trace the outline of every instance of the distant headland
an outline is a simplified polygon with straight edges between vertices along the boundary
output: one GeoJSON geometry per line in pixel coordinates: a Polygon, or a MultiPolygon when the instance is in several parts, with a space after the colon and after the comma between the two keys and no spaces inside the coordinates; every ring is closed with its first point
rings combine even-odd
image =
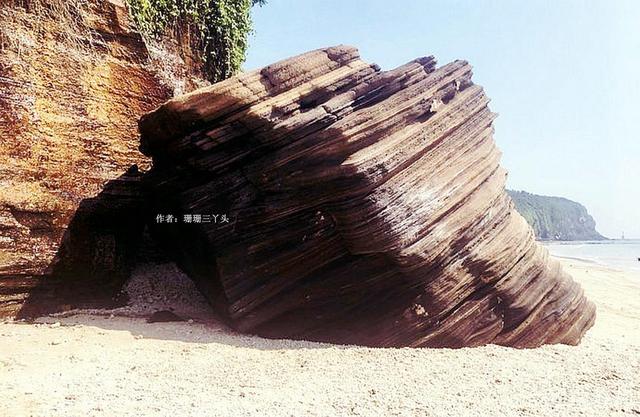
{"type": "Polygon", "coordinates": [[[557,197],[537,195],[522,191],[507,190],[508,193],[514,202],[517,210],[533,228],[537,239],[542,240],[559,240],[563,241],[586,240],[608,240],[596,230],[596,223],[585,207],[579,203],[562,197],[557,197]]]}

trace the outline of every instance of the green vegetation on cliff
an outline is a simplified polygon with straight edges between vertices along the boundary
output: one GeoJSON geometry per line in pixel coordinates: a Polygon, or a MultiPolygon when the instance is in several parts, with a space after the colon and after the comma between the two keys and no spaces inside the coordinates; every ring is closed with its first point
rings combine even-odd
{"type": "Polygon", "coordinates": [[[514,202],[517,210],[533,228],[537,238],[541,240],[602,240],[607,239],[596,231],[594,220],[585,207],[578,203],[561,197],[540,196],[522,191],[516,191],[508,190],[508,193],[514,202]]]}
{"type": "Polygon", "coordinates": [[[238,71],[245,58],[247,47],[247,37],[252,32],[251,10],[252,6],[265,4],[265,0],[127,0],[131,14],[139,30],[148,37],[160,38],[170,32],[182,39],[188,39],[193,50],[198,52],[202,60],[203,72],[212,83],[228,78],[238,71]]]}

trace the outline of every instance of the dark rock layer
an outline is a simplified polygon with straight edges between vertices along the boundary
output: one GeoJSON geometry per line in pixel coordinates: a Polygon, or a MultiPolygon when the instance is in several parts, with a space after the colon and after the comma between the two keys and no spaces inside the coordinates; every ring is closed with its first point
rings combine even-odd
{"type": "Polygon", "coordinates": [[[153,158],[154,167],[145,179],[150,184],[152,215],[161,215],[152,232],[191,277],[214,306],[237,330],[271,336],[381,346],[473,346],[491,343],[527,348],[547,343],[577,343],[596,318],[594,306],[583,295],[583,291],[535,241],[532,230],[515,209],[504,188],[506,173],[499,165],[500,154],[492,138],[494,116],[482,88],[471,83],[471,65],[459,60],[437,68],[433,57],[421,58],[387,72],[360,60],[356,49],[342,46],[309,52],[171,100],[141,120],[141,150],[153,158]],[[165,222],[170,213],[177,221],[165,222]]]}

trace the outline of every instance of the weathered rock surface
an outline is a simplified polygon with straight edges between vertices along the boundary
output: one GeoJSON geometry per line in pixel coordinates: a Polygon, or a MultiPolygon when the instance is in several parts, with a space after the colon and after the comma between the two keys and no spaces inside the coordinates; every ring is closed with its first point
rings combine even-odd
{"type": "Polygon", "coordinates": [[[173,99],[140,120],[141,150],[153,158],[154,167],[146,177],[152,193],[152,214],[175,215],[178,222],[153,224],[153,232],[219,312],[237,329],[270,337],[284,337],[381,346],[472,346],[490,343],[527,348],[546,343],[577,343],[595,319],[595,310],[580,288],[534,240],[532,230],[516,211],[504,188],[506,173],[499,165],[500,154],[492,138],[492,114],[482,88],[471,83],[471,65],[459,60],[437,68],[433,57],[421,58],[389,72],[361,61],[355,48],[341,46],[314,51],[173,99]]]}
{"type": "MultiPolygon", "coordinates": [[[[165,77],[157,73],[141,36],[132,28],[123,3],[115,0],[93,0],[89,2],[77,2],[85,8],[76,9],[73,2],[3,1],[0,7],[0,317],[17,314],[31,291],[37,287],[42,294],[55,280],[49,281],[62,238],[82,200],[99,194],[107,181],[118,178],[132,165],[148,166],[148,159],[138,152],[137,119],[173,95],[165,77]]],[[[91,230],[84,230],[85,241],[78,245],[86,252],[89,245],[94,253],[83,261],[85,265],[95,260],[94,270],[103,269],[105,275],[122,268],[115,237],[106,229],[91,235],[91,230]],[[105,269],[105,262],[112,263],[112,269],[105,269]]],[[[109,219],[117,219],[122,225],[129,224],[131,214],[107,208],[101,211],[106,217],[92,219],[95,231],[109,219]]],[[[90,290],[87,282],[84,286],[70,284],[68,288],[90,290]]],[[[113,187],[106,194],[116,199],[113,187]]],[[[120,231],[121,225],[108,225],[120,231]]],[[[125,206],[129,197],[124,193],[125,206]]]]}

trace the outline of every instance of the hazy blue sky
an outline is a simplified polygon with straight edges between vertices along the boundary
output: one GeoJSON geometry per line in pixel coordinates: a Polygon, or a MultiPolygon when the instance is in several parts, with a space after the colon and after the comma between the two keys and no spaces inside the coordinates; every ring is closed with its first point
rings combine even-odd
{"type": "Polygon", "coordinates": [[[492,101],[490,108],[500,115],[495,123],[497,143],[503,152],[502,164],[509,170],[508,186],[540,194],[564,196],[583,203],[595,218],[602,234],[618,238],[624,230],[627,237],[640,237],[640,0],[616,1],[480,1],[298,0],[269,0],[266,6],[254,9],[255,34],[251,38],[246,69],[251,69],[309,50],[343,43],[357,46],[366,61],[378,63],[384,69],[390,69],[420,56],[435,55],[441,65],[457,58],[468,60],[474,67],[474,81],[483,86],[492,101]]]}

